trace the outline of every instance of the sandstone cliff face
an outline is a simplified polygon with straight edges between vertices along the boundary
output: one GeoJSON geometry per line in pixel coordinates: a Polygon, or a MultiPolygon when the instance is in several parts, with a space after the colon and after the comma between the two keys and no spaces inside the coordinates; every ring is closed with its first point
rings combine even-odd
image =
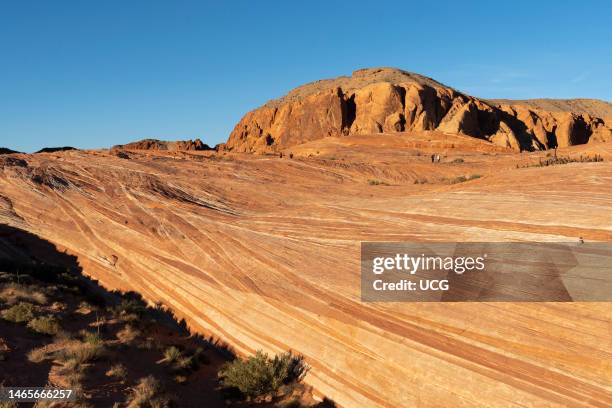
{"type": "Polygon", "coordinates": [[[607,113],[612,112],[612,104],[595,100],[590,106],[587,100],[565,101],[544,100],[522,101],[485,101],[466,95],[426,77],[391,68],[377,68],[355,71],[352,76],[314,82],[297,88],[281,99],[275,100],[245,115],[232,132],[223,149],[241,152],[269,152],[328,136],[434,130],[467,135],[487,140],[496,144],[518,150],[538,150],[586,143],[590,141],[612,141],[612,129],[606,121],[607,113]],[[602,118],[591,113],[605,113],[602,118]]]}
{"type": "Polygon", "coordinates": [[[146,139],[130,143],[123,145],[114,145],[111,150],[152,150],[175,151],[212,150],[209,146],[203,143],[200,139],[181,141],[164,141],[153,139],[146,139]]]}

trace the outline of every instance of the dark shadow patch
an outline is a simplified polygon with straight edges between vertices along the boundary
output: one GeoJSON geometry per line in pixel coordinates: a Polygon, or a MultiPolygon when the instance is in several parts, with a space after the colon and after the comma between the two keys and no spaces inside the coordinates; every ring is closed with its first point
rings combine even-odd
{"type": "Polygon", "coordinates": [[[354,93],[347,98],[343,98],[342,111],[343,115],[342,126],[343,130],[347,135],[356,117],[356,110],[355,95],[354,93]]]}

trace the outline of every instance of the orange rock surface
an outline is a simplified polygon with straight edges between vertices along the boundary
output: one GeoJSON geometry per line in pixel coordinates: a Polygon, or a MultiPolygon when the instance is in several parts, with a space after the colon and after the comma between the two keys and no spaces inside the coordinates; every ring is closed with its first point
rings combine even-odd
{"type": "Polygon", "coordinates": [[[517,150],[538,150],[582,144],[592,141],[612,141],[612,103],[595,100],[568,100],[486,101],[467,95],[424,76],[392,68],[372,68],[355,71],[351,76],[313,82],[296,88],[284,96],[246,114],[233,130],[225,147],[227,150],[239,152],[270,152],[329,136],[346,136],[362,134],[432,130],[469,135],[517,150]]]}
{"type": "MultiPolygon", "coordinates": [[[[612,240],[612,144],[597,143],[560,149],[559,155],[600,154],[604,163],[574,163],[549,167],[516,168],[545,158],[546,152],[518,153],[472,137],[429,132],[323,138],[292,146],[293,158],[263,155],[145,152],[131,152],[127,161],[105,151],[77,151],[32,155],[5,155],[0,158],[0,222],[35,233],[76,255],[85,272],[111,288],[136,290],[153,302],[161,300],[198,331],[225,339],[240,353],[251,353],[261,348],[272,353],[290,349],[303,354],[312,368],[305,380],[344,407],[611,406],[612,398],[610,303],[361,303],[359,289],[359,244],[361,240],[424,241],[593,240],[612,240]],[[445,180],[478,173],[482,178],[451,185],[445,180]],[[442,154],[441,163],[430,163],[431,153],[442,154]],[[372,179],[383,182],[379,185],[369,185],[372,179]]],[[[429,114],[415,114],[415,122],[426,123],[429,114]]],[[[316,97],[335,99],[334,93],[316,97]]],[[[368,112],[380,112],[373,104],[368,112]]],[[[341,110],[329,110],[330,118],[341,110]]]]}

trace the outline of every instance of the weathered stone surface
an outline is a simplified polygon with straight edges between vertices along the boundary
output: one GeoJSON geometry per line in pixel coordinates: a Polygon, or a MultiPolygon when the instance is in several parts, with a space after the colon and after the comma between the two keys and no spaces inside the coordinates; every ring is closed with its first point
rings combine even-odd
{"type": "Polygon", "coordinates": [[[0,169],[0,222],[33,233],[76,257],[84,273],[110,289],[140,292],[150,304],[163,304],[196,333],[227,343],[241,356],[251,355],[259,348],[270,354],[292,349],[312,367],[303,381],[344,408],[449,407],[558,407],[611,406],[612,373],[604,357],[612,354],[610,303],[600,302],[508,303],[458,302],[454,303],[362,302],[360,294],[360,242],[368,240],[396,240],[500,242],[505,241],[543,242],[611,241],[612,183],[606,182],[612,172],[612,144],[574,146],[558,150],[559,157],[602,154],[604,162],[523,168],[546,158],[545,153],[529,155],[514,154],[481,139],[432,131],[323,138],[309,143],[322,154],[310,157],[307,144],[294,147],[294,160],[233,153],[219,160],[199,160],[205,153],[186,154],[185,160],[158,160],[174,155],[166,150],[135,155],[128,161],[107,152],[82,151],[20,156],[29,166],[0,169]],[[451,185],[444,181],[475,173],[483,177],[451,185]],[[430,154],[445,152],[441,163],[430,163],[430,154]],[[368,184],[374,178],[394,186],[368,184]]]}
{"type": "Polygon", "coordinates": [[[242,152],[262,152],[273,151],[329,136],[435,130],[477,137],[518,150],[537,150],[581,144],[589,142],[610,140],[612,132],[607,116],[612,118],[612,105],[604,101],[574,100],[485,101],[466,95],[424,76],[390,68],[375,68],[355,71],[352,76],[314,82],[297,88],[281,99],[275,100],[245,115],[235,128],[224,147],[226,150],[242,152]]]}
{"type": "Polygon", "coordinates": [[[207,144],[203,143],[200,139],[180,141],[163,141],[155,139],[146,139],[122,145],[114,145],[111,150],[140,150],[173,151],[190,151],[213,150],[207,144]]]}
{"type": "Polygon", "coordinates": [[[501,122],[498,131],[494,135],[490,137],[490,141],[500,146],[511,148],[516,150],[520,148],[520,144],[516,136],[512,130],[505,122],[501,122]]]}
{"type": "Polygon", "coordinates": [[[403,88],[393,85],[387,82],[379,82],[368,86],[355,92],[354,101],[356,109],[355,119],[352,124],[350,129],[350,133],[355,134],[362,134],[386,132],[394,132],[403,131],[404,120],[403,117],[403,96],[406,92],[403,88]]]}

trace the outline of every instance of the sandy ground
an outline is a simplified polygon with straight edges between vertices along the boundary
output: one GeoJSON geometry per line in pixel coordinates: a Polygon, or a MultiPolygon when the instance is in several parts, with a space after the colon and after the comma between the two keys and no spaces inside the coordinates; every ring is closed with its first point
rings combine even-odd
{"type": "Polygon", "coordinates": [[[517,154],[468,137],[423,132],[418,134],[382,135],[318,140],[285,152],[284,157],[182,153],[129,152],[130,159],[116,157],[106,151],[70,152],[21,156],[29,167],[0,166],[0,221],[36,234],[77,256],[85,271],[110,288],[135,289],[152,301],[162,301],[201,332],[216,335],[243,354],[260,348],[274,352],[291,349],[303,354],[312,367],[306,381],[344,407],[468,406],[612,406],[611,303],[360,303],[359,241],[575,241],[579,239],[608,241],[612,239],[612,144],[595,144],[559,150],[558,155],[601,154],[604,163],[576,163],[547,167],[518,168],[546,158],[546,152],[517,154]],[[482,176],[472,181],[450,184],[456,176],[482,176]],[[442,155],[441,163],[430,163],[433,152],[442,155]]]}

